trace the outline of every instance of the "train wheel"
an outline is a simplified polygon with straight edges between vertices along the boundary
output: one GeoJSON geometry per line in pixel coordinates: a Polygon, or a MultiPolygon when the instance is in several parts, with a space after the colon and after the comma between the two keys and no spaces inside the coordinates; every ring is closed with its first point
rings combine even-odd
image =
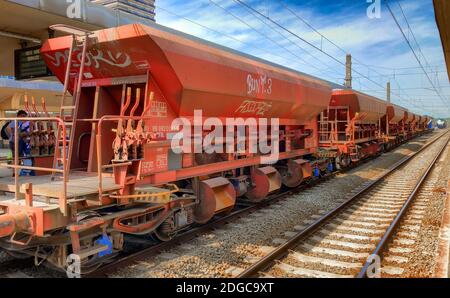
{"type": "Polygon", "coordinates": [[[62,267],[49,260],[43,260],[35,259],[35,265],[37,261],[41,265],[52,270],[56,270],[59,271],[64,272],[70,277],[81,277],[88,274],[92,273],[112,259],[118,255],[116,253],[111,255],[106,259],[102,259],[100,260],[98,256],[93,256],[86,260],[82,260],[81,264],[77,267],[74,262],[70,267],[68,264],[62,267]]]}
{"type": "Polygon", "coordinates": [[[173,215],[168,218],[157,228],[153,234],[159,240],[165,242],[170,240],[177,235],[174,216],[173,215]]]}
{"type": "Polygon", "coordinates": [[[159,240],[163,242],[165,242],[169,241],[177,235],[177,233],[166,233],[165,231],[161,230],[158,228],[154,233],[155,237],[159,240]]]}
{"type": "Polygon", "coordinates": [[[335,164],[339,164],[340,168],[344,168],[348,167],[351,163],[352,162],[350,156],[345,154],[343,155],[341,155],[337,163],[335,164]]]}

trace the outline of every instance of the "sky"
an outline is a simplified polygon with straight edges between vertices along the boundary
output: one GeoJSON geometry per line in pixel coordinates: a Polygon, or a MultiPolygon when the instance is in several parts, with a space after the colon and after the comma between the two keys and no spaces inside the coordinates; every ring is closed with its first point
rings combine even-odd
{"type": "Polygon", "coordinates": [[[351,53],[353,61],[353,88],[386,100],[386,83],[390,80],[392,90],[391,99],[393,103],[403,106],[418,114],[425,114],[437,117],[450,117],[450,86],[438,30],[436,25],[432,0],[389,0],[388,3],[428,76],[424,72],[393,18],[384,0],[241,0],[244,4],[236,0],[156,0],[156,22],[184,32],[318,77],[342,85],[345,77],[345,53],[351,53]],[[370,5],[366,2],[381,2],[379,18],[369,18],[367,11],[370,5]]]}

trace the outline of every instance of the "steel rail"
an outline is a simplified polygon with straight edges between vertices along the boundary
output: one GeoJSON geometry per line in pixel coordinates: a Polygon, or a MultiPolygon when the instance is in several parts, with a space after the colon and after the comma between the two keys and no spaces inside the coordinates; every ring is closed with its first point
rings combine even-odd
{"type": "Polygon", "coordinates": [[[7,274],[12,273],[18,272],[18,270],[22,270],[24,269],[31,268],[30,267],[32,263],[31,258],[18,259],[14,258],[0,263],[0,278],[3,278],[8,277],[7,274]]]}
{"type": "MultiPolygon", "coordinates": [[[[336,176],[338,174],[347,172],[356,168],[363,164],[372,160],[378,156],[378,154],[355,163],[348,167],[339,171],[330,174],[319,180],[313,180],[308,183],[299,186],[282,193],[278,193],[271,196],[262,202],[236,211],[224,216],[204,225],[193,228],[185,232],[166,242],[161,243],[130,254],[106,264],[93,272],[83,275],[84,278],[100,278],[105,277],[109,274],[116,272],[121,268],[131,265],[143,259],[148,258],[163,251],[177,246],[185,242],[193,239],[200,235],[208,232],[244,216],[257,211],[282,200],[292,195],[321,184],[336,176]]],[[[393,146],[391,149],[392,150],[406,143],[406,141],[393,146]]]]}
{"type": "Polygon", "coordinates": [[[416,152],[395,163],[389,170],[377,179],[371,182],[365,187],[350,198],[332,210],[327,213],[300,232],[285,243],[276,248],[271,252],[249,267],[237,276],[237,278],[250,278],[256,276],[259,272],[263,271],[269,267],[277,260],[278,260],[287,254],[289,250],[297,246],[304,239],[309,236],[326,222],[338,214],[360,198],[375,186],[392,174],[400,169],[415,157],[444,136],[448,134],[448,130],[426,144],[416,152]]]}
{"type": "MultiPolygon", "coordinates": [[[[152,246],[144,249],[144,250],[129,254],[118,260],[112,260],[105,259],[105,264],[107,264],[92,272],[81,275],[86,278],[90,277],[95,278],[107,277],[108,274],[115,272],[122,266],[136,262],[143,258],[147,258],[152,255],[168,249],[173,246],[179,245],[180,242],[192,239],[201,234],[208,232],[208,228],[203,231],[198,228],[195,228],[182,234],[171,240],[174,243],[164,242],[156,246],[152,246]],[[192,234],[187,235],[192,232],[192,234]]],[[[211,225],[215,225],[220,226],[220,221],[222,221],[222,225],[225,224],[246,214],[251,213],[277,202],[288,196],[319,185],[331,179],[340,173],[344,173],[354,169],[376,158],[378,156],[372,156],[353,164],[346,168],[328,175],[319,180],[312,180],[307,183],[302,185],[297,188],[289,190],[283,193],[279,193],[270,197],[260,204],[247,207],[234,212],[226,217],[228,218],[219,218],[218,220],[211,222],[211,225]]],[[[31,257],[20,260],[11,260],[11,262],[2,263],[1,266],[0,275],[2,275],[8,264],[19,261],[21,262],[19,266],[21,268],[27,268],[31,266],[29,262],[31,257]]],[[[394,145],[391,149],[392,150],[406,143],[406,141],[394,145]]],[[[210,226],[209,229],[214,229],[214,226],[210,226]]]]}
{"type": "Polygon", "coordinates": [[[313,187],[326,181],[333,177],[338,173],[333,173],[323,179],[314,181],[308,184],[304,184],[297,188],[273,195],[264,201],[260,203],[246,207],[219,218],[211,222],[201,226],[193,228],[166,242],[160,243],[124,257],[103,266],[94,272],[83,276],[89,278],[96,278],[105,277],[109,274],[115,272],[119,268],[128,266],[143,259],[177,246],[187,241],[194,239],[200,235],[225,225],[246,215],[257,211],[282,200],[285,198],[302,191],[308,188],[313,187]]]}
{"type": "MultiPolygon", "coordinates": [[[[401,209],[387,229],[385,233],[374,250],[371,255],[376,255],[382,258],[383,252],[390,241],[395,235],[395,233],[400,224],[401,221],[407,213],[408,210],[425,181],[435,166],[437,161],[446,149],[449,140],[446,141],[426,170],[422,175],[420,179],[416,184],[413,190],[408,197],[401,209]]],[[[372,263],[371,261],[367,260],[361,270],[357,276],[357,278],[363,278],[367,277],[368,270],[372,263]]]]}
{"type": "MultiPolygon", "coordinates": [[[[338,174],[347,172],[358,167],[378,156],[374,156],[355,163],[348,167],[339,171],[330,174],[318,180],[312,180],[308,183],[302,184],[296,188],[272,195],[264,201],[236,211],[224,216],[204,225],[192,229],[168,241],[144,249],[126,256],[120,259],[104,265],[94,272],[82,276],[88,278],[96,278],[105,277],[110,273],[117,271],[121,267],[125,267],[145,258],[147,258],[164,250],[166,250],[176,246],[185,241],[191,240],[198,236],[228,223],[248,214],[252,213],[278,202],[292,195],[313,187],[317,186],[325,182],[334,177],[338,174]]],[[[391,148],[393,149],[404,144],[405,143],[401,143],[396,146],[391,148]]]]}

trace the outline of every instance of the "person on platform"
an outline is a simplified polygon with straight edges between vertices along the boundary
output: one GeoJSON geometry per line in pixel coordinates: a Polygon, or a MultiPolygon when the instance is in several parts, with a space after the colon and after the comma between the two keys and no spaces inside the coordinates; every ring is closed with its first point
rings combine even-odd
{"type": "MultiPolygon", "coordinates": [[[[30,123],[29,121],[18,121],[18,125],[19,141],[18,147],[19,157],[25,157],[29,152],[30,123]]],[[[11,121],[9,125],[9,136],[10,134],[9,142],[9,146],[12,152],[13,159],[15,155],[15,121],[11,121]]],[[[26,111],[21,110],[17,112],[17,118],[25,118],[28,116],[26,111]]]]}

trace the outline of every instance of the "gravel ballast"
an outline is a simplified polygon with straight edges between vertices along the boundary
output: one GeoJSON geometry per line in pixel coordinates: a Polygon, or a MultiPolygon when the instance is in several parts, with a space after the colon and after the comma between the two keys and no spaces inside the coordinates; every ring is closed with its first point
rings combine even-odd
{"type": "MultiPolygon", "coordinates": [[[[422,222],[417,226],[419,227],[417,235],[414,239],[414,244],[408,247],[413,251],[407,254],[408,261],[403,264],[404,272],[398,277],[409,278],[428,278],[435,277],[435,272],[437,261],[439,237],[439,233],[445,204],[447,198],[446,193],[447,182],[450,178],[450,145],[449,144],[443,154],[421,189],[411,209],[414,210],[415,205],[419,205],[425,214],[415,217],[422,222]]],[[[408,219],[415,216],[410,212],[407,216],[408,219]]],[[[401,224],[398,232],[405,232],[401,224]]],[[[397,233],[397,238],[400,238],[397,233]]]]}
{"type": "Polygon", "coordinates": [[[225,227],[217,231],[202,235],[181,246],[122,270],[113,277],[229,277],[233,275],[230,271],[235,267],[243,268],[247,266],[246,260],[251,256],[262,256],[261,246],[273,246],[272,240],[281,236],[287,231],[292,230],[294,226],[301,225],[313,215],[317,215],[333,208],[351,191],[374,178],[397,161],[419,149],[430,136],[416,139],[357,168],[346,173],[339,174],[334,178],[296,195],[290,197],[262,211],[256,213],[248,217],[229,224],[225,227]]]}

